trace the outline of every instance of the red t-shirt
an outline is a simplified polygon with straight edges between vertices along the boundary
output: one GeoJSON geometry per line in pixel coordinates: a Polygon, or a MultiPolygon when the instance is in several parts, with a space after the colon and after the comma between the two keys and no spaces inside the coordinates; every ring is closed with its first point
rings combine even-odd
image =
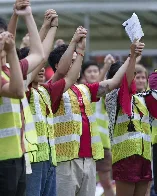
{"type": "MultiPolygon", "coordinates": [[[[88,118],[85,112],[85,106],[83,102],[83,99],[81,93],[77,87],[77,86],[74,85],[70,88],[73,90],[77,97],[79,104],[81,112],[82,118],[82,135],[80,140],[80,144],[79,157],[83,157],[81,158],[88,157],[92,157],[91,140],[90,127],[88,118]]],[[[94,102],[98,101],[97,94],[98,89],[99,85],[99,83],[95,83],[93,84],[86,84],[86,85],[89,89],[91,94],[91,98],[92,102],[94,102]]],[[[57,101],[55,107],[53,107],[53,112],[55,113],[59,107],[60,102],[60,100],[62,96],[57,98],[58,95],[56,93],[56,97],[59,101],[57,101]]]]}
{"type": "Polygon", "coordinates": [[[157,101],[151,94],[147,96],[146,95],[145,99],[147,107],[150,113],[153,117],[157,119],[157,101]]]}
{"type": "MultiPolygon", "coordinates": [[[[20,104],[21,110],[21,119],[22,123],[21,134],[21,147],[23,152],[25,152],[24,140],[24,136],[25,122],[23,109],[22,104],[20,104]]],[[[20,61],[20,65],[23,76],[24,81],[25,80],[27,79],[28,63],[27,59],[24,59],[20,61]]],[[[3,67],[2,65],[2,72],[3,70],[5,74],[9,77],[10,77],[10,71],[8,67],[4,65],[3,67]]],[[[7,81],[3,79],[3,83],[2,81],[3,85],[5,83],[7,83],[7,81]]]]}
{"type": "Polygon", "coordinates": [[[132,82],[130,86],[130,88],[128,88],[128,82],[126,76],[126,74],[125,74],[122,81],[119,92],[118,93],[118,100],[123,112],[124,113],[130,116],[131,116],[131,103],[132,95],[136,93],[136,85],[134,79],[132,82]]]}
{"type": "MultiPolygon", "coordinates": [[[[65,85],[65,79],[59,79],[61,80],[54,82],[56,83],[52,83],[50,80],[48,83],[44,84],[39,84],[41,85],[47,90],[50,96],[51,100],[51,106],[53,113],[55,113],[59,106],[60,102],[61,99],[64,91],[65,85]]],[[[28,101],[30,100],[31,92],[31,90],[32,86],[30,85],[28,89],[29,89],[26,94],[28,101]]],[[[49,112],[48,107],[47,109],[47,115],[49,112]]],[[[38,90],[37,88],[36,90],[38,90]]]]}

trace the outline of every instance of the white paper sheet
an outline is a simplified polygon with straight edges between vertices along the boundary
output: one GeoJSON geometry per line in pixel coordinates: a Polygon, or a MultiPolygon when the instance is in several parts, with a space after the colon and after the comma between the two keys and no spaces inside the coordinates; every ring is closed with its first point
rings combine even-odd
{"type": "Polygon", "coordinates": [[[137,15],[134,13],[133,13],[132,17],[126,21],[122,24],[125,28],[125,30],[129,37],[132,43],[135,39],[139,39],[140,40],[144,35],[140,22],[137,15]]]}

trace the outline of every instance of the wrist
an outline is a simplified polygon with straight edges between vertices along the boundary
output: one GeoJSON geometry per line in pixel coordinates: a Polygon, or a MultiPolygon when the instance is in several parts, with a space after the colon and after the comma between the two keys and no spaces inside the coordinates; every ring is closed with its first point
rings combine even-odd
{"type": "Polygon", "coordinates": [[[83,50],[82,50],[78,49],[80,50],[76,49],[77,56],[78,55],[79,55],[83,57],[84,57],[84,55],[85,51],[83,50]]]}
{"type": "Polygon", "coordinates": [[[44,29],[49,30],[51,26],[50,27],[50,23],[49,25],[45,24],[43,24],[42,27],[44,29]]]}

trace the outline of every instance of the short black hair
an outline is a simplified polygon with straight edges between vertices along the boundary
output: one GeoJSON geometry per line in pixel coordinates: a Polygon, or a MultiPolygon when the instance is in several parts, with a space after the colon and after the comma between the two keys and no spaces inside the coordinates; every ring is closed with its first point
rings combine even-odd
{"type": "Polygon", "coordinates": [[[64,54],[68,47],[68,45],[64,44],[62,45],[61,45],[54,49],[50,54],[48,60],[49,64],[55,73],[56,70],[55,65],[58,64],[63,54],[64,54]]]}
{"type": "Polygon", "coordinates": [[[97,67],[98,67],[98,68],[100,71],[100,67],[96,61],[92,60],[88,61],[86,61],[82,66],[82,74],[84,74],[85,70],[89,68],[89,67],[93,65],[97,67]]]}
{"type": "Polygon", "coordinates": [[[16,48],[17,55],[19,59],[20,60],[21,60],[20,49],[18,48],[16,48]]]}
{"type": "Polygon", "coordinates": [[[26,58],[29,54],[30,49],[27,47],[23,47],[25,48],[21,48],[20,51],[20,60],[26,58]]]}
{"type": "Polygon", "coordinates": [[[118,61],[113,64],[111,66],[107,74],[107,79],[112,79],[113,77],[119,69],[123,64],[123,63],[124,62],[118,61]]]}
{"type": "Polygon", "coordinates": [[[7,31],[7,23],[1,16],[0,19],[0,29],[4,29],[4,31],[7,31]]]}

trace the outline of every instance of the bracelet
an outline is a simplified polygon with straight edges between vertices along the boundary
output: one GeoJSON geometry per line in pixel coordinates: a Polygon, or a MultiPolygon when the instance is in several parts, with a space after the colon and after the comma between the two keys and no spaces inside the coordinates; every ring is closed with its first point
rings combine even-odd
{"type": "Polygon", "coordinates": [[[58,26],[51,26],[50,28],[54,27],[58,28],[58,26]]]}
{"type": "Polygon", "coordinates": [[[79,55],[83,57],[85,56],[81,53],[77,52],[77,55],[79,55]]]}

